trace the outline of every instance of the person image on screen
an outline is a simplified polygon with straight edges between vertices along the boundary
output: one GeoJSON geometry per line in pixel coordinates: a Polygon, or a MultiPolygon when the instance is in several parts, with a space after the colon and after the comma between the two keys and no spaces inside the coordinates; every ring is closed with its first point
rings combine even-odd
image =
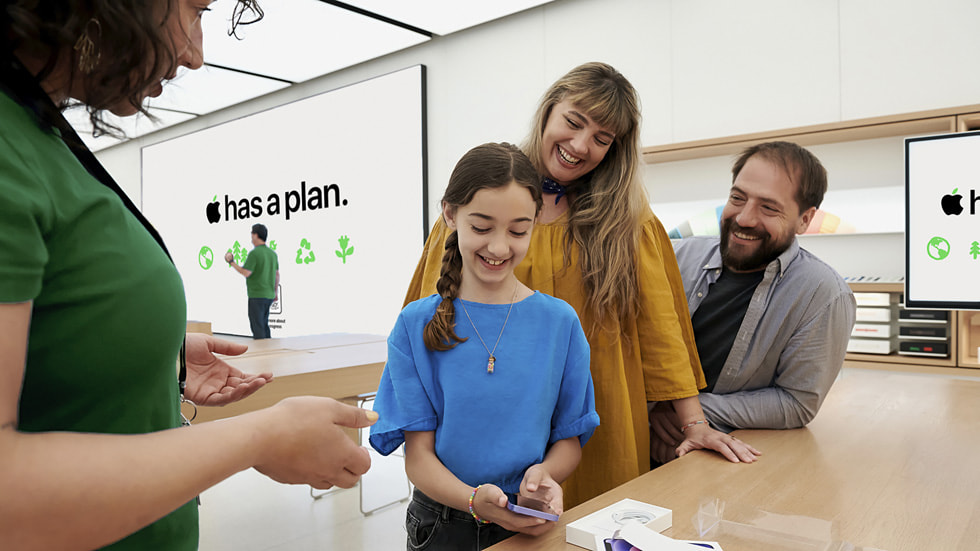
{"type": "MultiPolygon", "coordinates": [[[[584,451],[580,467],[564,484],[566,506],[577,504],[639,476],[650,469],[648,402],[671,401],[683,422],[685,439],[676,449],[681,454],[696,448],[716,449],[731,461],[752,462],[758,451],[707,425],[698,400],[698,390],[704,383],[681,280],[667,234],[651,211],[639,174],[639,97],[627,78],[605,63],[588,63],[575,68],[555,82],[543,96],[523,148],[541,175],[540,184],[545,194],[544,205],[523,262],[514,269],[516,277],[531,288],[567,301],[576,311],[589,338],[592,376],[596,382],[596,408],[603,422],[584,451]]],[[[440,274],[439,256],[450,230],[439,220],[430,235],[405,300],[413,300],[431,293],[440,274]]]]}
{"type": "Polygon", "coordinates": [[[371,428],[370,444],[385,456],[405,443],[406,471],[415,488],[407,514],[408,549],[459,551],[483,549],[519,532],[538,535],[554,527],[556,522],[510,511],[507,503],[530,507],[533,499],[556,515],[565,509],[560,483],[577,467],[583,447],[599,422],[589,368],[589,346],[576,314],[567,303],[527,287],[513,273],[527,251],[542,202],[538,174],[528,158],[515,145],[490,143],[473,148],[457,163],[442,201],[442,213],[450,233],[445,242],[438,293],[406,305],[388,339],[388,357],[374,405],[382,419],[371,428]]]}
{"type": "Polygon", "coordinates": [[[278,255],[267,245],[268,229],[262,224],[253,224],[251,232],[252,251],[248,253],[243,266],[238,265],[231,250],[225,254],[225,260],[239,273],[246,278],[246,284],[248,299],[248,315],[253,339],[272,338],[269,323],[269,314],[271,306],[278,297],[279,279],[278,255]]]}
{"type": "MultiPolygon", "coordinates": [[[[777,141],[750,146],[734,161],[733,180],[720,220],[720,237],[691,237],[676,241],[674,246],[690,308],[696,340],[707,383],[700,396],[708,422],[727,433],[735,429],[790,429],[804,426],[813,419],[841,369],[856,313],[855,297],[842,277],[832,268],[801,247],[795,235],[805,233],[827,189],[827,171],[812,153],[795,143],[777,141]]],[[[658,404],[651,413],[654,456],[661,462],[672,460],[680,423],[669,404],[658,404]]]]}
{"type": "MultiPolygon", "coordinates": [[[[144,99],[157,96],[179,68],[198,69],[203,61],[201,17],[209,10],[210,0],[13,0],[4,3],[0,27],[0,359],[0,548],[20,551],[93,549],[190,551],[198,549],[198,506],[194,496],[235,473],[252,467],[280,482],[351,487],[370,466],[369,453],[346,436],[341,427],[369,426],[377,414],[324,398],[292,397],[269,408],[216,422],[181,427],[180,401],[182,397],[203,406],[227,404],[257,391],[272,375],[245,375],[214,354],[239,355],[247,348],[201,334],[186,334],[186,303],[181,279],[159,236],[75,133],[60,112],[71,102],[84,103],[96,128],[113,131],[101,121],[104,110],[123,116],[144,112],[144,99]]],[[[232,19],[239,24],[262,17],[254,0],[238,0],[232,19]]]]}

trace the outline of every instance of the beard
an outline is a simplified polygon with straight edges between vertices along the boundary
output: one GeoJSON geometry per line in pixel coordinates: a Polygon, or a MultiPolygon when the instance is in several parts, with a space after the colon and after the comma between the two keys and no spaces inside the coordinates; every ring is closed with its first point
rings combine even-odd
{"type": "Polygon", "coordinates": [[[767,232],[747,229],[740,226],[729,217],[721,221],[720,250],[724,265],[733,270],[741,272],[755,271],[764,269],[769,263],[777,258],[792,244],[794,234],[790,233],[784,239],[774,240],[767,232]],[[729,240],[732,232],[734,232],[759,238],[759,245],[754,252],[747,254],[738,254],[730,248],[729,240]]]}

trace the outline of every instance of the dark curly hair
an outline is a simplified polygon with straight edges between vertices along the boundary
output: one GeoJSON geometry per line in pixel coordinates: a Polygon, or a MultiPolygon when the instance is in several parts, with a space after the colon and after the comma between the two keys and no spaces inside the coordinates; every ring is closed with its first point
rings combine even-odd
{"type": "Polygon", "coordinates": [[[769,162],[781,166],[790,180],[797,185],[795,197],[800,214],[811,207],[819,208],[828,186],[826,170],[818,158],[805,148],[795,143],[783,141],[774,141],[757,144],[745,149],[736,160],[732,169],[732,179],[733,183],[748,160],[756,155],[769,162]]]}
{"type": "MultiPolygon", "coordinates": [[[[121,130],[104,121],[101,113],[110,106],[126,102],[144,115],[151,116],[142,106],[143,92],[158,80],[160,75],[170,74],[175,68],[178,55],[167,28],[167,23],[179,0],[10,0],[5,4],[0,35],[6,56],[16,52],[44,62],[35,78],[42,83],[59,67],[66,66],[69,86],[80,84],[84,89],[86,107],[95,132],[121,135],[121,130]],[[79,52],[73,47],[84,32],[88,34],[101,61],[83,79],[78,68],[79,52]],[[93,28],[92,19],[98,22],[97,28],[93,28]]],[[[262,19],[263,13],[256,0],[238,0],[232,18],[229,34],[233,34],[238,25],[250,24],[262,19]]],[[[67,99],[59,108],[63,109],[71,104],[67,99]]]]}

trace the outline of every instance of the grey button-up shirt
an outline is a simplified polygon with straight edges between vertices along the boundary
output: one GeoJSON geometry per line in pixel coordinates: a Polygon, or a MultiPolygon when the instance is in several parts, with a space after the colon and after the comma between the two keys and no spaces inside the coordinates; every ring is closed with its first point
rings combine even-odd
{"type": "MultiPolygon", "coordinates": [[[[840,370],[855,320],[856,305],[852,291],[836,271],[800,246],[795,237],[792,245],[766,267],[764,278],[755,291],[743,321],[712,393],[702,393],[699,400],[712,427],[725,431],[753,428],[781,429],[802,427],[813,419],[840,370]]],[[[720,240],[716,237],[691,237],[673,242],[690,311],[693,316],[721,272],[720,240]]]]}

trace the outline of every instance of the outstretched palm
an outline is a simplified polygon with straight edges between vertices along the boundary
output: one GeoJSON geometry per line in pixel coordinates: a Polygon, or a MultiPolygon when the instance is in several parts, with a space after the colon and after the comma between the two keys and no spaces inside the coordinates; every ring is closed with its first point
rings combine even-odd
{"type": "Polygon", "coordinates": [[[247,349],[247,345],[234,343],[203,334],[189,333],[186,338],[187,383],[184,396],[195,404],[209,406],[222,406],[241,399],[255,392],[272,379],[272,373],[254,374],[246,374],[219,358],[214,354],[237,355],[244,353],[247,349]]]}

